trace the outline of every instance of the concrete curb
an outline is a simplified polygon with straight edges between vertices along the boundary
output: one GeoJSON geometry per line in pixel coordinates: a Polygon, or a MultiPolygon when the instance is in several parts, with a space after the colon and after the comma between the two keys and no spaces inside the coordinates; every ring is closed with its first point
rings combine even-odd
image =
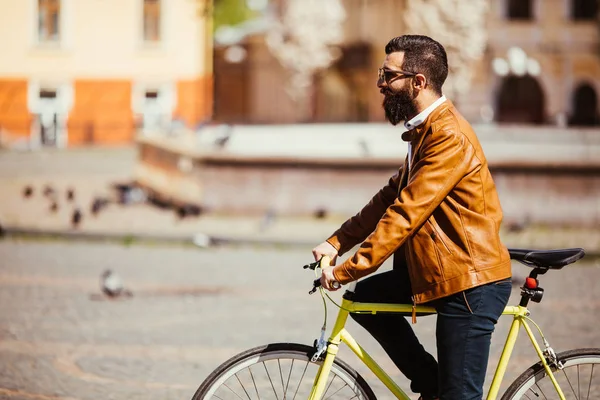
{"type": "Polygon", "coordinates": [[[319,242],[322,238],[299,238],[293,239],[277,237],[263,236],[243,236],[216,234],[207,234],[199,232],[196,234],[153,234],[129,232],[122,233],[114,232],[65,231],[63,230],[43,230],[39,229],[6,227],[0,237],[8,238],[13,237],[46,238],[52,238],[68,240],[101,241],[144,242],[158,242],[174,244],[194,245],[198,247],[209,247],[223,245],[256,245],[279,246],[313,246],[319,242]]]}
{"type": "MultiPolygon", "coordinates": [[[[12,227],[6,227],[0,234],[0,239],[25,237],[34,239],[51,238],[66,240],[97,241],[107,241],[129,243],[135,242],[142,243],[146,242],[151,243],[177,244],[194,246],[200,248],[206,248],[233,245],[241,246],[246,245],[303,247],[314,246],[323,238],[298,238],[292,239],[279,237],[254,235],[250,236],[199,233],[195,234],[153,234],[134,232],[100,232],[78,231],[52,230],[12,227]]],[[[600,258],[600,249],[584,249],[586,253],[585,259],[595,259],[600,258]]],[[[511,245],[509,242],[508,247],[513,248],[527,248],[529,245],[511,245]]],[[[563,246],[550,246],[557,249],[566,247],[563,246]]]]}

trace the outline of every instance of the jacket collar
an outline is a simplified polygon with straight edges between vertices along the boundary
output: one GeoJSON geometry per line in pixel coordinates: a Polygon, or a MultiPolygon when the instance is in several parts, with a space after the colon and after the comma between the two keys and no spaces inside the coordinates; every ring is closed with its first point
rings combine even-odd
{"type": "Polygon", "coordinates": [[[407,129],[408,130],[412,129],[422,124],[433,111],[444,102],[446,101],[446,97],[443,95],[437,99],[422,111],[404,124],[407,129]]]}
{"type": "Polygon", "coordinates": [[[402,135],[402,140],[408,142],[413,142],[418,139],[419,143],[416,147],[418,147],[422,141],[425,132],[429,130],[433,121],[437,120],[440,115],[444,112],[454,107],[450,100],[445,100],[432,111],[422,123],[414,128],[404,132],[402,135]]]}

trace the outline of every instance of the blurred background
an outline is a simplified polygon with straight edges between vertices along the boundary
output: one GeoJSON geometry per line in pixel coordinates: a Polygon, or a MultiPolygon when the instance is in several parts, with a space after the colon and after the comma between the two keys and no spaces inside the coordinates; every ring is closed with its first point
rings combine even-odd
{"type": "MultiPolygon", "coordinates": [[[[503,205],[502,239],[510,247],[552,248],[583,247],[587,254],[583,262],[548,277],[557,291],[539,306],[542,320],[552,321],[551,310],[564,310],[572,330],[556,324],[553,331],[563,348],[600,346],[593,324],[600,315],[600,121],[600,23],[596,0],[0,0],[0,347],[0,399],[189,398],[210,370],[237,351],[271,341],[312,342],[320,326],[320,305],[304,295],[312,280],[298,268],[311,259],[310,249],[328,237],[345,219],[357,212],[403,163],[407,149],[400,137],[404,127],[386,123],[375,78],[390,38],[403,34],[425,34],[443,43],[449,55],[450,73],[443,91],[473,125],[484,147],[503,205]],[[107,287],[110,275],[118,281],[116,292],[107,287]]],[[[431,337],[434,326],[426,321],[416,329],[431,337]]],[[[519,359],[513,377],[534,359],[519,359]]],[[[527,271],[515,265],[515,275],[525,276],[527,271]]]]}

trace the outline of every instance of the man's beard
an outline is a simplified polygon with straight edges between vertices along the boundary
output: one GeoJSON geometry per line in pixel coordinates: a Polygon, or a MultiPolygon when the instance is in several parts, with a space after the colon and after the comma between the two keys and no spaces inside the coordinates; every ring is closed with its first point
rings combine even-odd
{"type": "Polygon", "coordinates": [[[413,116],[417,114],[417,110],[411,95],[408,90],[402,90],[397,93],[393,93],[388,89],[386,94],[383,102],[383,106],[387,120],[393,125],[397,125],[399,122],[407,120],[409,116],[413,116]]]}

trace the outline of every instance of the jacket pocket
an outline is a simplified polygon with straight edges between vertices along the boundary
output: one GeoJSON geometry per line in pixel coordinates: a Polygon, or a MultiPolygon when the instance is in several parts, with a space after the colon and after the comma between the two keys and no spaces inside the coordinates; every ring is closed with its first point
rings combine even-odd
{"type": "Polygon", "coordinates": [[[468,261],[463,261],[460,252],[453,250],[447,237],[440,228],[428,220],[425,225],[429,233],[431,239],[434,245],[434,250],[436,256],[443,280],[448,280],[465,273],[465,266],[469,264],[468,261]]]}
{"type": "Polygon", "coordinates": [[[443,248],[449,253],[447,254],[453,254],[452,250],[450,248],[446,242],[442,233],[440,233],[439,229],[437,229],[435,225],[428,220],[425,225],[428,225],[430,230],[430,234],[433,240],[436,244],[440,243],[443,248]]]}
{"type": "Polygon", "coordinates": [[[424,224],[407,243],[409,259],[409,267],[411,282],[415,291],[417,291],[421,288],[427,287],[444,280],[443,278],[442,267],[436,246],[433,239],[430,231],[424,224]]]}

